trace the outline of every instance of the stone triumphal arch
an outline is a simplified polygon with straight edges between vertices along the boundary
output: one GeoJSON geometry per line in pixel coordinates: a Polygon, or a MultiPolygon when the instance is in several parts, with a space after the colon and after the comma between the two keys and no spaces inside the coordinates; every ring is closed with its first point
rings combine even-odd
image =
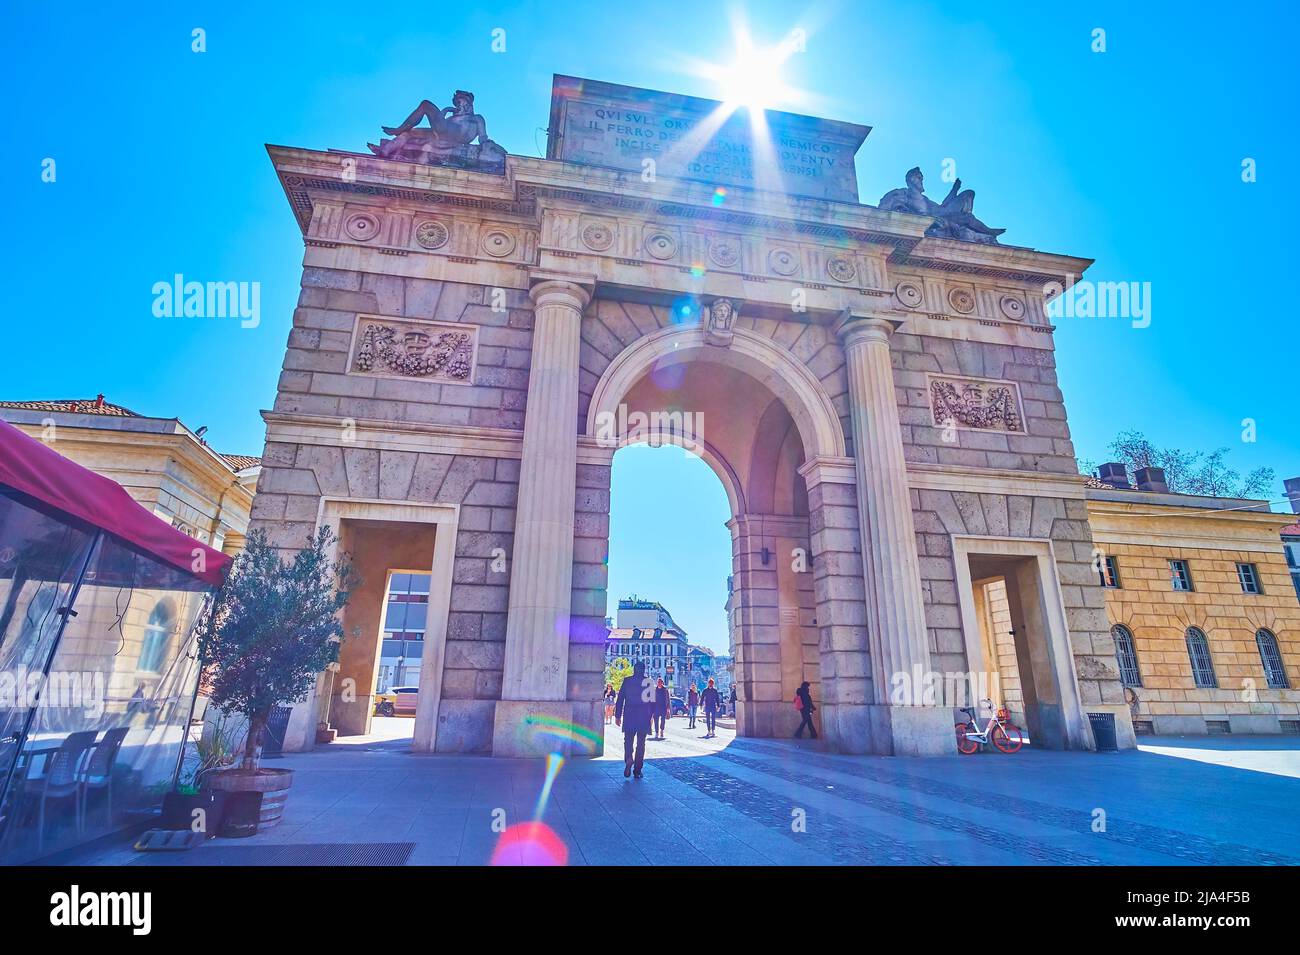
{"type": "Polygon", "coordinates": [[[869,130],[850,124],[770,112],[771,160],[744,148],[749,121],[717,115],[719,103],[556,76],[547,159],[505,155],[463,95],[456,106],[475,123],[399,127],[368,154],[268,147],[306,241],[302,284],[268,434],[253,522],[286,549],[326,522],[349,552],[366,555],[339,663],[293,711],[286,746],[309,746],[320,725],[345,734],[366,732],[385,627],[382,610],[392,572],[427,568],[415,749],[531,756],[563,746],[587,752],[601,731],[611,459],[619,446],[649,437],[681,444],[708,462],[727,490],[733,546],[732,640],[741,735],[784,735],[798,722],[789,701],[800,681],[811,681],[828,743],[842,751],[933,755],[954,752],[953,708],[984,687],[1001,647],[1021,662],[1016,677],[1036,745],[1090,748],[1089,712],[1113,714],[1123,742],[1132,742],[1054,361],[1043,288],[1082,273],[1089,261],[1006,245],[972,213],[973,192],[932,203],[918,171],[875,206],[859,203],[852,159],[869,130]],[[993,592],[1015,626],[993,632],[985,595],[993,592]],[[676,138],[683,127],[713,130],[708,139],[676,138]],[[638,143],[617,131],[640,123],[638,143]]]}

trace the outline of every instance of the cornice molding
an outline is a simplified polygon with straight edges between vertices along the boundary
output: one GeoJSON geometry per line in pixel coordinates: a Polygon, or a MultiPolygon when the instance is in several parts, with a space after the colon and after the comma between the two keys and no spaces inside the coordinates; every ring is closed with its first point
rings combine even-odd
{"type": "Polygon", "coordinates": [[[910,488],[919,489],[1024,496],[1031,496],[1083,500],[1087,478],[1070,474],[1057,474],[922,463],[908,463],[908,480],[910,488]]]}
{"type": "Polygon", "coordinates": [[[708,184],[666,177],[647,184],[624,171],[524,156],[508,156],[505,176],[388,160],[371,155],[334,150],[322,151],[271,145],[266,147],[304,234],[311,221],[313,193],[400,200],[419,206],[437,205],[536,218],[541,203],[571,202],[595,211],[640,213],[652,218],[714,223],[725,228],[759,230],[833,242],[853,242],[880,247],[892,263],[1039,285],[1080,277],[1093,260],[1041,252],[1023,247],[975,244],[924,236],[931,218],[881,210],[868,205],[792,196],[777,196],[737,187],[728,191],[726,204],[718,205],[708,184]]]}
{"type": "MultiPolygon", "coordinates": [[[[342,420],[323,416],[264,411],[268,442],[380,449],[502,458],[522,457],[522,432],[507,429],[471,428],[410,422],[401,424],[359,418],[351,425],[356,434],[351,441],[344,441],[342,420]]],[[[913,463],[908,465],[908,483],[911,488],[962,492],[1084,499],[1084,477],[913,463]]],[[[848,457],[823,456],[809,459],[799,469],[810,489],[820,483],[853,484],[856,478],[853,459],[848,457]]],[[[617,448],[605,446],[590,435],[576,436],[579,464],[609,466],[617,448]]]]}
{"type": "MultiPolygon", "coordinates": [[[[345,441],[343,420],[326,416],[267,411],[263,411],[262,416],[267,425],[267,442],[347,448],[356,448],[514,459],[522,459],[523,432],[510,429],[474,428],[414,422],[399,423],[370,419],[354,419],[350,426],[353,438],[345,441]]],[[[578,447],[578,464],[609,466],[616,448],[604,446],[593,438],[575,435],[578,447]]]]}

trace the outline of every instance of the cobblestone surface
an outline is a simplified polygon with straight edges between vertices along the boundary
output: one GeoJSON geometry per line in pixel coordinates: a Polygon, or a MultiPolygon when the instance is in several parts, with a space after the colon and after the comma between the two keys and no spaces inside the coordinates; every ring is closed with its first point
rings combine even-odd
{"type": "MultiPolygon", "coordinates": [[[[724,727],[713,740],[677,719],[670,721],[667,740],[650,742],[644,780],[625,780],[618,756],[565,762],[540,815],[564,844],[571,865],[962,865],[1300,864],[1300,774],[1300,740],[1156,741],[1149,751],[1114,754],[1035,752],[930,759],[835,756],[806,741],[737,739],[724,727]]],[[[307,853],[331,859],[330,845],[349,858],[365,847],[411,847],[405,864],[487,864],[499,838],[502,820],[509,824],[536,818],[546,771],[542,761],[412,755],[402,738],[349,739],[274,763],[297,771],[282,825],[239,842],[242,848],[266,847],[257,860],[266,865],[307,853]]],[[[160,864],[156,855],[134,853],[125,840],[72,859],[81,864],[160,864]]],[[[228,841],[218,840],[162,864],[221,864],[233,859],[228,841]]],[[[610,726],[606,752],[621,754],[621,738],[610,726]]]]}

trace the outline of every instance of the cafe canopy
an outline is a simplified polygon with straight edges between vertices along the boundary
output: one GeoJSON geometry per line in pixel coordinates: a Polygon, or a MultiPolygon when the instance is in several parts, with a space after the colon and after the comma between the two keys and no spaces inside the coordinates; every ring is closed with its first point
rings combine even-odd
{"type": "Polygon", "coordinates": [[[139,504],[119,484],[68,459],[43,442],[31,437],[7,422],[0,421],[0,484],[20,492],[52,508],[117,537],[159,561],[215,586],[222,584],[231,563],[231,558],[174,528],[139,504]]]}
{"type": "Polygon", "coordinates": [[[176,783],[192,714],[200,667],[194,625],[231,568],[231,558],[175,529],[138,503],[117,483],[62,456],[54,448],[0,420],[0,864],[13,864],[44,856],[154,817],[163,797],[176,783]],[[4,694],[5,679],[25,692],[4,694]]]}

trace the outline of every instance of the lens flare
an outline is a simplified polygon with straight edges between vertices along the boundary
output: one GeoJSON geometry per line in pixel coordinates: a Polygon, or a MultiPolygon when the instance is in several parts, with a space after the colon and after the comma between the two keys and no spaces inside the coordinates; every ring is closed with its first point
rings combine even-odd
{"type": "Polygon", "coordinates": [[[502,834],[493,852],[490,862],[492,866],[563,866],[567,864],[568,853],[567,846],[551,828],[541,821],[533,820],[510,826],[502,834]]]}
{"type": "Polygon", "coordinates": [[[564,757],[558,753],[550,753],[547,758],[547,771],[545,779],[535,810],[534,819],[539,821],[543,817],[549,798],[554,781],[565,761],[564,757]]]}
{"type": "Polygon", "coordinates": [[[602,740],[602,736],[586,726],[557,718],[534,714],[524,718],[521,725],[521,731],[530,742],[558,742],[570,744],[578,750],[587,755],[595,755],[602,740]]]}
{"type": "Polygon", "coordinates": [[[688,295],[677,298],[672,304],[671,316],[673,323],[681,325],[691,324],[700,320],[701,306],[699,301],[696,297],[688,295]]]}

